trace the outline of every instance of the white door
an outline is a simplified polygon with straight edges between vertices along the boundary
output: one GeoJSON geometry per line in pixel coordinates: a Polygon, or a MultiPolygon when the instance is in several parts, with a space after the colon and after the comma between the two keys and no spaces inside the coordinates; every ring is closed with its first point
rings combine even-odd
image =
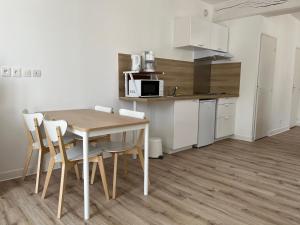
{"type": "Polygon", "coordinates": [[[290,127],[293,127],[297,125],[299,109],[300,95],[300,48],[297,48],[296,52],[295,61],[295,72],[293,85],[292,96],[292,101],[291,116],[290,127]]]}
{"type": "Polygon", "coordinates": [[[191,45],[204,48],[210,48],[211,36],[211,23],[198,17],[191,17],[191,39],[190,41],[191,45]]]}
{"type": "Polygon", "coordinates": [[[207,146],[208,145],[213,143],[215,138],[215,128],[216,108],[216,100],[209,100],[205,101],[200,101],[199,108],[199,115],[198,136],[198,140],[197,147],[207,146]]]}
{"type": "Polygon", "coordinates": [[[222,25],[216,24],[212,24],[211,27],[212,25],[211,44],[211,49],[219,51],[226,52],[228,51],[228,42],[229,32],[228,28],[222,25]]]}
{"type": "Polygon", "coordinates": [[[263,34],[261,37],[261,44],[259,66],[259,72],[257,84],[256,105],[256,109],[255,132],[255,140],[268,136],[270,131],[270,125],[272,113],[271,114],[272,108],[272,93],[274,76],[276,55],[276,48],[277,42],[276,38],[263,34]]]}
{"type": "Polygon", "coordinates": [[[198,124],[198,116],[199,104],[199,100],[180,100],[174,102],[174,124],[173,131],[174,129],[173,149],[177,149],[190,146],[197,144],[198,124]]]}

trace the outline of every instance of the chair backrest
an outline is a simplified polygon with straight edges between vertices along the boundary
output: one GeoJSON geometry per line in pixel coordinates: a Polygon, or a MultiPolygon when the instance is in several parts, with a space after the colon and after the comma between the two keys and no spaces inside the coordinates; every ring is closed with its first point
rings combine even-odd
{"type": "Polygon", "coordinates": [[[100,106],[96,105],[98,106],[95,106],[95,110],[97,111],[109,113],[113,113],[113,108],[112,107],[108,107],[100,106]]]}
{"type": "Polygon", "coordinates": [[[67,122],[63,120],[58,120],[54,121],[44,120],[44,126],[47,132],[49,138],[51,142],[56,142],[60,139],[59,138],[57,131],[59,127],[62,137],[66,133],[67,129],[67,122]]]}
{"type": "Polygon", "coordinates": [[[66,162],[67,158],[63,141],[63,137],[65,134],[67,130],[67,122],[63,120],[56,120],[52,121],[44,120],[44,125],[48,143],[50,151],[51,156],[54,157],[55,157],[56,153],[54,145],[55,141],[56,143],[58,142],[60,152],[62,160],[62,162],[66,162]]]}
{"type": "MultiPolygon", "coordinates": [[[[143,112],[134,111],[125,109],[121,109],[120,108],[119,113],[121,116],[125,116],[140,119],[145,119],[145,113],[143,112]]],[[[143,144],[143,140],[144,130],[141,130],[139,133],[139,135],[135,145],[139,147],[143,144]]],[[[124,132],[123,135],[122,141],[125,142],[126,140],[126,132],[124,132]]]]}
{"type": "Polygon", "coordinates": [[[27,137],[29,142],[29,145],[31,145],[36,142],[38,143],[40,148],[44,147],[43,142],[43,140],[41,132],[40,127],[43,121],[44,116],[40,113],[28,113],[28,110],[26,109],[25,108],[22,112],[25,126],[26,130],[27,137]]]}
{"type": "Polygon", "coordinates": [[[42,126],[41,125],[43,121],[44,117],[42,113],[28,113],[28,110],[24,109],[26,110],[23,110],[22,115],[23,113],[24,120],[28,130],[31,132],[35,132],[35,124],[34,120],[36,119],[38,123],[38,126],[42,126]]]}
{"type": "Polygon", "coordinates": [[[144,119],[145,117],[145,113],[143,112],[134,111],[125,109],[120,109],[119,112],[120,115],[123,116],[131,117],[139,119],[144,119]]]}

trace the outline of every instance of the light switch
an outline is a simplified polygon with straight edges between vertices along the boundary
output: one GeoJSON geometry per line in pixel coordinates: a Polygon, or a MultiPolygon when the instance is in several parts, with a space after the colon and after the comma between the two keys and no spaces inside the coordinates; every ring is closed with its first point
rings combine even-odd
{"type": "Polygon", "coordinates": [[[12,68],[12,76],[15,77],[21,77],[22,76],[22,72],[21,68],[12,68]]]}
{"type": "Polygon", "coordinates": [[[1,67],[1,76],[6,77],[10,77],[11,75],[11,68],[5,67],[1,67]]]}
{"type": "Polygon", "coordinates": [[[42,75],[42,71],[40,70],[34,70],[32,71],[33,77],[40,78],[42,75]]]}
{"type": "Polygon", "coordinates": [[[25,69],[27,70],[23,70],[23,77],[32,77],[32,71],[29,69],[25,69]]]}

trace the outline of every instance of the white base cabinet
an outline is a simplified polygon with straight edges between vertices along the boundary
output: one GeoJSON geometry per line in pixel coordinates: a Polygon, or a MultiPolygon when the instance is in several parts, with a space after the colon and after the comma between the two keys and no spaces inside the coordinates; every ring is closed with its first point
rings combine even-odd
{"type": "Polygon", "coordinates": [[[236,98],[222,98],[224,99],[219,99],[217,105],[216,119],[216,123],[215,138],[217,139],[221,139],[229,136],[234,135],[235,123],[235,116],[236,102],[236,98]]]}
{"type": "Polygon", "coordinates": [[[198,125],[198,120],[199,100],[179,100],[175,101],[158,103],[153,103],[151,106],[151,127],[151,135],[161,137],[163,142],[164,152],[171,153],[190,148],[197,143],[198,125]]]}

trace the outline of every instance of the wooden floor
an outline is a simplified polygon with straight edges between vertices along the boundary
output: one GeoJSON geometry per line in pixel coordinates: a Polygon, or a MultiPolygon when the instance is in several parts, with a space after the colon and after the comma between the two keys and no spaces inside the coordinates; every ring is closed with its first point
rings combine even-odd
{"type": "MultiPolygon", "coordinates": [[[[162,160],[150,160],[151,178],[150,194],[147,198],[143,196],[143,181],[142,172],[135,161],[130,162],[129,175],[124,177],[122,167],[119,171],[118,196],[117,200],[106,201],[99,180],[99,173],[95,185],[91,185],[91,218],[86,224],[110,224],[141,225],[145,224],[224,225],[300,225],[300,128],[296,128],[286,133],[252,143],[229,140],[222,141],[200,150],[190,150],[176,154],[167,156],[162,160]]],[[[33,194],[34,188],[34,177],[28,177],[25,181],[15,180],[0,183],[0,225],[17,224],[34,224],[38,225],[59,224],[83,224],[83,191],[81,182],[77,182],[74,175],[70,173],[64,204],[62,220],[56,220],[59,182],[59,171],[56,171],[51,183],[47,198],[43,201],[39,195],[33,194]]],[[[107,175],[110,180],[112,172],[112,164],[110,159],[106,160],[107,175]]]]}

